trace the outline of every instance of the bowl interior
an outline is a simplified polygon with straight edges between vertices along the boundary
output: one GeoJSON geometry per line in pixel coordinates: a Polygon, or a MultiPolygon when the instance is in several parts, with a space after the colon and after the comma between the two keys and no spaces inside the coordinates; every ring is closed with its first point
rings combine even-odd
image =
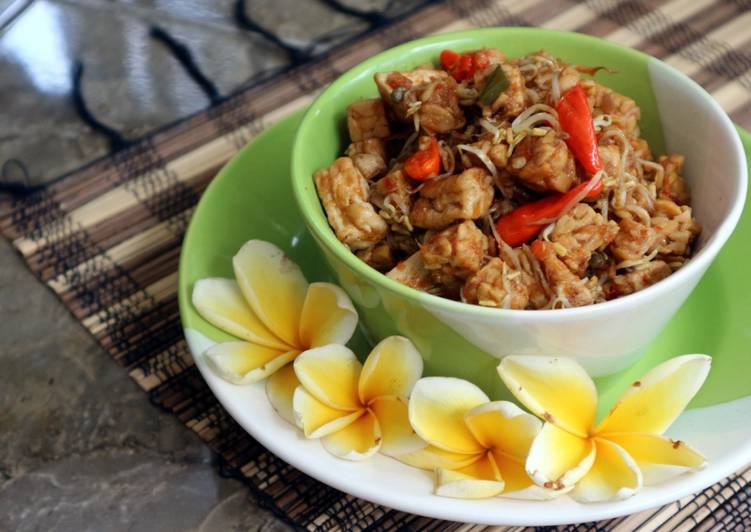
{"type": "MultiPolygon", "coordinates": [[[[435,62],[441,50],[449,48],[459,51],[495,46],[512,57],[544,49],[569,62],[591,66],[605,66],[613,72],[599,71],[594,79],[635,100],[641,109],[641,132],[655,155],[666,153],[666,149],[686,155],[686,177],[693,191],[695,214],[704,228],[693,262],[704,253],[711,242],[719,240],[700,266],[704,270],[737,223],[745,196],[745,160],[740,143],[730,121],[715,101],[690,79],[663,63],[640,52],[585,35],[530,28],[492,28],[434,36],[410,42],[377,55],[345,73],[320,95],[304,117],[296,137],[292,157],[293,190],[302,214],[316,238],[357,273],[394,291],[415,299],[439,304],[436,297],[400,285],[360,261],[338,240],[328,225],[324,211],[318,198],[312,176],[319,169],[329,166],[334,159],[342,154],[349,142],[346,125],[346,108],[351,102],[378,95],[372,76],[376,72],[412,68],[422,63],[435,62]]],[[[546,312],[588,312],[587,307],[546,312]]],[[[494,309],[470,308],[461,304],[469,312],[480,313],[494,309]]]]}

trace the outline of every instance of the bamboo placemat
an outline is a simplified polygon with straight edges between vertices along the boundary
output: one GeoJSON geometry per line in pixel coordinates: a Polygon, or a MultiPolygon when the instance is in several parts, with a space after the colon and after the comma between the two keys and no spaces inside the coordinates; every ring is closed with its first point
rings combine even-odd
{"type": "MultiPolygon", "coordinates": [[[[462,0],[434,4],[289,73],[238,94],[197,115],[70,174],[28,197],[0,203],[0,231],[11,240],[38,278],[49,286],[110,354],[149,395],[153,403],[178,417],[220,457],[223,473],[245,481],[261,503],[290,524],[306,529],[387,530],[481,530],[485,527],[432,520],[384,508],[331,489],[297,471],[264,449],[239,427],[220,406],[194,366],[182,334],[176,299],[177,263],[183,233],[201,193],[220,167],[257,133],[310,102],[314,94],[343,71],[384,48],[427,34],[481,26],[528,25],[589,33],[644,50],[687,73],[709,90],[737,123],[751,128],[751,7],[749,0],[674,0],[670,1],[606,0],[462,0]]],[[[655,510],[577,527],[589,530],[751,530],[751,471],[749,467],[700,493],[655,510]]]]}

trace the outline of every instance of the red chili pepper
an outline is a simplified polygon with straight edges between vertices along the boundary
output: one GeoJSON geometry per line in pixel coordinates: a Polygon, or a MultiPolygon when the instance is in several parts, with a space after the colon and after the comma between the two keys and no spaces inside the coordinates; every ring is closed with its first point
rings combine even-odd
{"type": "Polygon", "coordinates": [[[440,63],[446,70],[450,70],[458,62],[460,58],[460,54],[452,50],[447,49],[440,52],[440,63]]]}
{"type": "MultiPolygon", "coordinates": [[[[556,107],[561,127],[568,135],[567,144],[576,158],[589,175],[593,175],[603,168],[599,155],[593,122],[586,95],[581,85],[577,84],[566,92],[560,99],[556,107]]],[[[599,188],[595,195],[599,194],[599,188]]]]}
{"type": "Polygon", "coordinates": [[[419,150],[408,158],[405,162],[404,169],[408,176],[413,179],[422,181],[438,175],[441,169],[441,159],[439,146],[435,138],[431,137],[427,147],[419,150]]]}
{"type": "Polygon", "coordinates": [[[530,249],[534,255],[538,260],[544,260],[547,253],[546,244],[541,240],[536,240],[531,244],[530,249]]]}
{"type": "MultiPolygon", "coordinates": [[[[563,213],[563,209],[588,186],[589,180],[578,185],[565,193],[552,195],[537,201],[523,205],[498,219],[495,226],[501,238],[512,247],[520,245],[528,241],[539,233],[547,223],[560,217],[563,213]]],[[[602,186],[599,182],[586,196],[591,197],[594,190],[602,186]]]]}
{"type": "Polygon", "coordinates": [[[489,63],[487,57],[481,54],[475,52],[462,54],[447,49],[442,51],[440,55],[440,63],[452,76],[457,81],[462,81],[472,78],[477,71],[486,68],[489,63]]]}

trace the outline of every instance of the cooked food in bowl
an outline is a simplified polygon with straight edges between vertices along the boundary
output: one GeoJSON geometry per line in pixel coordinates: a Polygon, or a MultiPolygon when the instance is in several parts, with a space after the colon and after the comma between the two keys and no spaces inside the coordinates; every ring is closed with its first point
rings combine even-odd
{"type": "Polygon", "coordinates": [[[654,158],[639,129],[640,109],[633,100],[589,78],[598,69],[568,64],[543,51],[511,59],[495,48],[460,54],[446,49],[440,55],[440,67],[426,64],[409,71],[379,72],[374,77],[381,97],[351,103],[346,111],[350,142],[345,155],[315,174],[316,187],[329,222],[338,239],[369,265],[405,285],[441,296],[484,306],[518,309],[552,309],[590,305],[636,292],[670,275],[691,257],[693,243],[701,228],[692,215],[689,190],[681,174],[683,157],[677,153],[654,158]]]}

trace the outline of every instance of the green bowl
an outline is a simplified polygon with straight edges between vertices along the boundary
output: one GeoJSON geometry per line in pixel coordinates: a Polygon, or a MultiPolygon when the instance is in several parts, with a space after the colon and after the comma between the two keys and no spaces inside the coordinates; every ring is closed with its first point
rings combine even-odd
{"type": "Polygon", "coordinates": [[[689,295],[734,228],[742,210],[746,189],[745,155],[734,128],[724,112],[696,83],[663,63],[640,52],[585,35],[530,28],[495,28],[438,35],[410,42],[376,55],[342,75],[317,98],[304,117],[295,138],[291,167],[293,191],[303,219],[342,287],[349,293],[371,338],[375,340],[397,333],[411,338],[425,358],[425,374],[454,376],[471,380],[495,397],[505,395],[495,370],[499,358],[508,355],[564,355],[578,359],[594,377],[615,373],[636,362],[689,295]],[[617,73],[599,72],[594,79],[636,100],[642,111],[641,130],[655,154],[665,153],[664,133],[670,149],[687,155],[687,178],[695,192],[695,214],[705,227],[695,257],[682,269],[648,289],[617,300],[581,308],[540,311],[493,309],[459,303],[412,289],[394,281],[365,264],[339,242],[329,226],[312,178],[316,171],[329,166],[347,147],[346,108],[351,102],[378,95],[373,79],[374,72],[406,69],[435,60],[445,47],[460,51],[496,46],[512,57],[544,49],[571,63],[607,67],[617,73]],[[695,123],[704,123],[704,131],[697,131],[695,123]]]}

